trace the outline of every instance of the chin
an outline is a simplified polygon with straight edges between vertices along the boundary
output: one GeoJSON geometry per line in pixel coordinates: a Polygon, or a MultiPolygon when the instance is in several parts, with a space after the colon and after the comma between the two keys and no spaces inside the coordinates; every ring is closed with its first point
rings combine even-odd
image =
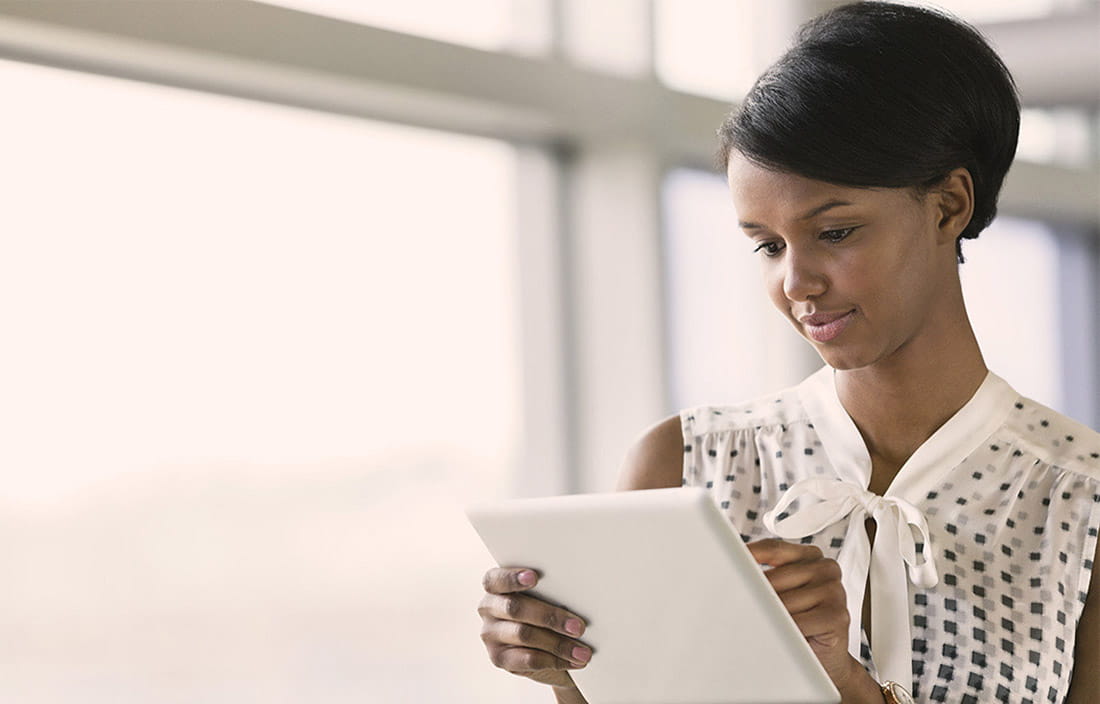
{"type": "Polygon", "coordinates": [[[873,348],[864,331],[850,328],[841,332],[840,336],[828,342],[818,342],[809,336],[800,322],[788,313],[787,318],[801,338],[805,340],[815,351],[825,364],[837,370],[844,371],[853,370],[871,366],[881,358],[880,351],[873,348]]]}
{"type": "Polygon", "coordinates": [[[876,356],[868,354],[866,350],[857,350],[850,346],[834,345],[829,343],[823,344],[811,343],[825,364],[839,371],[847,371],[864,368],[873,365],[877,360],[876,356]]]}

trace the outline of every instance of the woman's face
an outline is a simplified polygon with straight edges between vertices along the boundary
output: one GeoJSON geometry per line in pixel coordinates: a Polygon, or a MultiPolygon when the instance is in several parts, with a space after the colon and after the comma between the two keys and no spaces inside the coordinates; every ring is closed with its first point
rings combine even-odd
{"type": "Polygon", "coordinates": [[[735,151],[728,162],[728,180],[740,224],[761,262],[769,298],[803,336],[812,343],[826,363],[838,369],[859,369],[890,359],[907,349],[935,349],[937,331],[948,330],[947,317],[961,312],[952,308],[962,299],[949,295],[958,282],[953,236],[943,228],[944,214],[935,196],[917,197],[911,189],[867,189],[839,186],[757,166],[735,151]]]}

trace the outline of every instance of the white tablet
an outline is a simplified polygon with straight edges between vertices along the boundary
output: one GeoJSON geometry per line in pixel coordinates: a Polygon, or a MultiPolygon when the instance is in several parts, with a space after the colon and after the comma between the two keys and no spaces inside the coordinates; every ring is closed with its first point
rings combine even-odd
{"type": "Polygon", "coordinates": [[[531,566],[542,575],[535,596],[566,607],[586,620],[587,629],[582,639],[593,647],[594,656],[586,668],[570,672],[589,704],[837,704],[839,694],[731,524],[704,489],[679,488],[515,500],[467,508],[467,516],[500,566],[531,566]]]}

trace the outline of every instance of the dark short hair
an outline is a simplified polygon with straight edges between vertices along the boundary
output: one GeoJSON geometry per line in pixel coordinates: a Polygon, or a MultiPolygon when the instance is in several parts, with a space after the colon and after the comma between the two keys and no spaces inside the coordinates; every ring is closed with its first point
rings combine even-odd
{"type": "Polygon", "coordinates": [[[883,2],[861,2],[839,7],[804,24],[793,46],[759,77],[742,103],[726,119],[718,132],[721,144],[718,159],[723,169],[734,150],[762,166],[846,186],[932,188],[957,167],[965,167],[973,178],[975,197],[973,217],[956,242],[957,257],[962,261],[961,239],[974,238],[994,219],[1000,186],[1015,154],[1019,128],[1019,101],[1014,81],[1000,58],[976,29],[938,10],[883,2]]]}

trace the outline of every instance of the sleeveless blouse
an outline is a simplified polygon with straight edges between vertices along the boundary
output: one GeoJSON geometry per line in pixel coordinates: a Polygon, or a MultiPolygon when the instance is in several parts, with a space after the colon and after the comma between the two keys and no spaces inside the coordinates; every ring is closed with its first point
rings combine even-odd
{"type": "Polygon", "coordinates": [[[1100,434],[1016,393],[1008,384],[991,372],[969,402],[930,437],[902,467],[883,497],[867,491],[872,464],[861,435],[837,397],[832,369],[827,366],[796,387],[745,404],[692,408],[680,412],[684,441],[683,485],[706,487],[745,541],[775,537],[815,545],[841,565],[852,625],[848,647],[878,681],[893,680],[907,686],[920,702],[1063,702],[1070,683],[1077,626],[1088,592],[1100,526],[1100,434]],[[870,575],[873,653],[861,624],[863,596],[870,575]],[[878,524],[874,546],[870,545],[863,523],[870,517],[878,524]]]}

